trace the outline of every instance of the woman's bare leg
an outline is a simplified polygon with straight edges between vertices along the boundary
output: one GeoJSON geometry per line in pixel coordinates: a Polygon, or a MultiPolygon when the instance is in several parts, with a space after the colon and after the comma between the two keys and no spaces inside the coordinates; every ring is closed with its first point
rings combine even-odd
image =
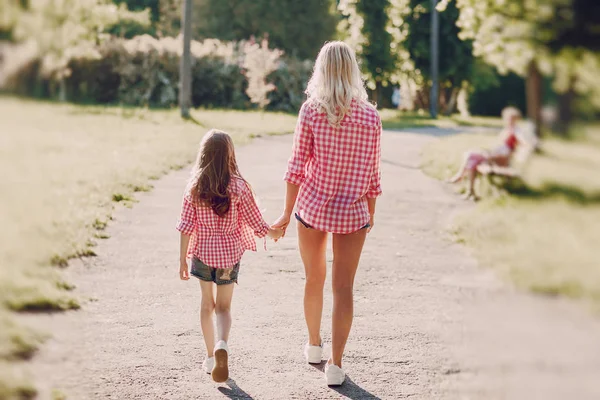
{"type": "Polygon", "coordinates": [[[465,196],[466,199],[478,200],[478,198],[475,192],[475,188],[474,188],[477,175],[477,171],[475,169],[471,169],[467,171],[468,183],[468,190],[465,196]]]}
{"type": "Polygon", "coordinates": [[[367,232],[366,228],[359,231],[347,235],[337,234],[333,234],[333,249],[334,257],[332,273],[333,299],[332,326],[332,361],[336,366],[342,367],[342,358],[345,346],[351,329],[353,318],[353,284],[367,232]]]}
{"type": "Polygon", "coordinates": [[[305,271],[306,276],[304,298],[304,313],[309,335],[309,345],[321,346],[321,337],[320,333],[323,303],[323,291],[326,274],[326,253],[327,233],[320,231],[304,227],[301,223],[297,223],[298,227],[299,248],[305,271]]]}
{"type": "Polygon", "coordinates": [[[215,283],[200,280],[200,283],[202,295],[200,317],[201,327],[207,351],[208,357],[213,357],[213,352],[215,345],[215,340],[213,320],[213,315],[215,308],[215,303],[213,289],[215,283]]]}
{"type": "Polygon", "coordinates": [[[448,183],[457,183],[463,179],[466,170],[466,166],[469,159],[473,152],[470,151],[465,153],[463,159],[463,161],[457,173],[452,177],[448,179],[447,180],[448,183]]]}

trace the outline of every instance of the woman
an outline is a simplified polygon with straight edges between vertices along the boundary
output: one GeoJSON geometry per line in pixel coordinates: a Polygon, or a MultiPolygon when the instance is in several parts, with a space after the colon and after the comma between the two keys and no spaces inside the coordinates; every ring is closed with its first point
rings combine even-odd
{"type": "Polygon", "coordinates": [[[381,120],[375,108],[369,104],[355,55],[347,45],[341,42],[330,42],[321,49],[306,91],[307,100],[301,108],[295,132],[293,148],[285,177],[287,184],[284,212],[272,227],[286,229],[295,206],[300,252],[306,275],[304,302],[304,311],[309,336],[304,353],[308,363],[321,363],[323,347],[320,331],[323,302],[323,290],[326,273],[326,246],[328,233],[333,233],[333,252],[332,281],[333,289],[332,354],[325,368],[327,385],[341,385],[346,377],[342,369],[342,357],[353,319],[353,283],[366,235],[373,228],[376,199],[381,193],[379,164],[380,158],[381,120]]]}
{"type": "Polygon", "coordinates": [[[503,167],[508,167],[513,156],[518,146],[526,143],[519,134],[516,127],[517,123],[521,117],[520,111],[513,107],[507,107],[502,112],[502,118],[505,124],[505,128],[501,133],[502,143],[491,151],[482,150],[478,151],[471,151],[466,153],[462,164],[459,170],[453,177],[448,180],[449,183],[456,183],[462,180],[466,176],[469,181],[468,191],[466,195],[467,199],[477,199],[474,189],[474,185],[477,174],[477,167],[483,163],[487,163],[503,167]]]}

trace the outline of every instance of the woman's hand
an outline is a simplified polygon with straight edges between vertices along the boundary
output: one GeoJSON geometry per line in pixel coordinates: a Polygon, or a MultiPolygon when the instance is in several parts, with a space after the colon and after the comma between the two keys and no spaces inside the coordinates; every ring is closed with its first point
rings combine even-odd
{"type": "Polygon", "coordinates": [[[181,260],[180,263],[179,275],[181,280],[190,280],[189,269],[187,262],[187,260],[181,260]]]}
{"type": "Polygon", "coordinates": [[[290,217],[291,217],[289,213],[284,212],[271,226],[272,229],[281,229],[283,232],[281,237],[285,237],[286,230],[290,222],[290,217]]]}
{"type": "Polygon", "coordinates": [[[370,214],[369,228],[367,228],[367,233],[371,233],[370,232],[373,228],[375,223],[374,222],[374,214],[370,214]]]}

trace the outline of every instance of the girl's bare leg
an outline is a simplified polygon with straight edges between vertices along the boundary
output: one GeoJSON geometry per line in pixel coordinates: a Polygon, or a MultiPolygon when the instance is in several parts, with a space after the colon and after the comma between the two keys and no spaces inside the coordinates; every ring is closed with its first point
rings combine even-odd
{"type": "Polygon", "coordinates": [[[304,266],[306,275],[304,297],[304,313],[309,335],[309,345],[318,346],[322,345],[320,332],[323,306],[323,292],[326,275],[326,253],[327,233],[313,229],[307,228],[298,222],[298,227],[299,249],[304,266]]]}
{"type": "Polygon", "coordinates": [[[223,285],[217,285],[217,292],[215,308],[217,327],[217,341],[223,340],[227,343],[232,323],[231,310],[231,304],[234,287],[233,283],[229,284],[223,285]]]}
{"type": "Polygon", "coordinates": [[[333,249],[334,257],[332,273],[333,299],[332,326],[332,362],[341,368],[344,349],[351,329],[353,318],[353,285],[355,276],[358,266],[360,257],[367,233],[367,229],[362,229],[357,232],[350,234],[333,234],[333,249]]]}
{"type": "Polygon", "coordinates": [[[213,357],[213,352],[215,345],[215,340],[213,320],[213,315],[215,308],[215,303],[213,289],[215,283],[200,280],[200,283],[202,295],[200,317],[201,327],[207,351],[208,357],[213,357]]]}

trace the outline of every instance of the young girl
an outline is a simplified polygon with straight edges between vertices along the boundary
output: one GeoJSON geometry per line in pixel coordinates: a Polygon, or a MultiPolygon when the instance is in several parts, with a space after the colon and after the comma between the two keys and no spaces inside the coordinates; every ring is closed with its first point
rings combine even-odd
{"type": "Polygon", "coordinates": [[[245,250],[256,250],[256,244],[253,236],[279,239],[284,231],[277,229],[271,229],[262,217],[249,186],[241,176],[236,162],[232,140],[227,133],[213,129],[203,138],[189,184],[183,199],[182,212],[176,228],[181,232],[180,251],[180,280],[189,280],[190,276],[187,259],[191,255],[191,274],[199,279],[202,294],[201,309],[201,326],[207,350],[207,355],[202,368],[217,382],[225,382],[228,378],[228,348],[227,343],[231,326],[230,309],[234,284],[238,279],[240,260],[245,250]],[[216,312],[217,340],[216,346],[212,317],[216,312]],[[216,283],[216,301],[213,293],[216,283]]]}

